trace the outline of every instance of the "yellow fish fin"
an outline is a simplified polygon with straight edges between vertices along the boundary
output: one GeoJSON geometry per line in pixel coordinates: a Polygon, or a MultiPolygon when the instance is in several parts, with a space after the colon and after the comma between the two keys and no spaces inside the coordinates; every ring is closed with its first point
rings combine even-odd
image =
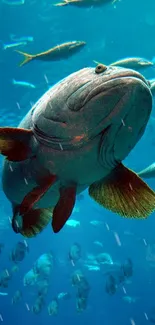
{"type": "Polygon", "coordinates": [[[24,65],[34,59],[34,58],[37,56],[33,55],[17,50],[15,50],[16,52],[24,56],[24,60],[19,64],[19,68],[20,67],[24,65]]]}
{"type": "Polygon", "coordinates": [[[124,217],[131,218],[139,218],[139,219],[148,217],[155,209],[155,192],[135,173],[131,170],[120,164],[111,174],[108,178],[102,180],[94,183],[89,187],[89,195],[102,206],[124,217]]]}

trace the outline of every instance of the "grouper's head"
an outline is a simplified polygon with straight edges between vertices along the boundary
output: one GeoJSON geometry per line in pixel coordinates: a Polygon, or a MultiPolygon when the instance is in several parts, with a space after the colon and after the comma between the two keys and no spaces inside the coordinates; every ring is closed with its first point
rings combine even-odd
{"type": "Polygon", "coordinates": [[[101,137],[100,148],[105,161],[113,166],[115,163],[124,159],[142,136],[148,121],[152,107],[152,97],[148,83],[143,76],[135,71],[118,67],[106,66],[101,64],[94,68],[85,68],[72,74],[54,86],[38,101],[33,110],[32,119],[33,129],[37,139],[45,143],[50,146],[54,146],[59,143],[70,148],[82,146],[96,137],[101,137]]]}

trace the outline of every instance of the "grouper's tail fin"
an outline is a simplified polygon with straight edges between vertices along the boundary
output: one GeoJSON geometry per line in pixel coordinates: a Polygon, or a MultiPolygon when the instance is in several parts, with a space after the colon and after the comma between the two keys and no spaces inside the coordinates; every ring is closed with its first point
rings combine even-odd
{"type": "Polygon", "coordinates": [[[17,50],[15,50],[16,52],[24,56],[24,60],[19,64],[19,68],[20,67],[24,65],[29,62],[35,58],[35,55],[33,55],[17,50]]]}

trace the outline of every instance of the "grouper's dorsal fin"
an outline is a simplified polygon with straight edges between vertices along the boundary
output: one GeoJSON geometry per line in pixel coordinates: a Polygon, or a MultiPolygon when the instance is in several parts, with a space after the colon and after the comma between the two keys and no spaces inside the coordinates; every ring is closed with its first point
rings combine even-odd
{"type": "Polygon", "coordinates": [[[136,173],[120,164],[108,178],[94,183],[89,187],[89,193],[91,197],[101,205],[106,208],[125,217],[132,218],[145,218],[155,210],[155,193],[136,173]]]}
{"type": "Polygon", "coordinates": [[[28,159],[31,155],[32,154],[30,146],[30,141],[33,135],[33,134],[32,130],[19,128],[5,127],[0,127],[0,153],[5,156],[8,160],[13,161],[22,161],[28,159]]]}
{"type": "Polygon", "coordinates": [[[53,211],[52,226],[54,232],[56,233],[60,231],[67,221],[71,214],[75,204],[76,194],[76,186],[70,186],[72,187],[64,188],[60,188],[60,197],[58,202],[55,207],[53,211]]]}

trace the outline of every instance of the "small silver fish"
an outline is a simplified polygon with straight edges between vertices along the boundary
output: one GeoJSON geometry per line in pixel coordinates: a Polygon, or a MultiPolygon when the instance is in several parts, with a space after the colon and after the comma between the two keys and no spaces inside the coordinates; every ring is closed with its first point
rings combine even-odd
{"type": "Polygon", "coordinates": [[[77,220],[73,219],[69,219],[68,221],[67,219],[66,225],[71,227],[75,227],[74,228],[78,226],[80,226],[80,222],[77,220]]]}
{"type": "Polygon", "coordinates": [[[20,46],[24,46],[27,45],[27,42],[14,42],[16,43],[3,44],[3,50],[5,50],[11,48],[20,46]]]}
{"type": "Polygon", "coordinates": [[[94,241],[94,244],[99,246],[102,247],[103,247],[103,244],[99,241],[94,241]]]}
{"type": "Polygon", "coordinates": [[[14,42],[33,42],[34,40],[33,36],[27,36],[17,37],[13,34],[10,34],[10,39],[14,42]]]}
{"type": "Polygon", "coordinates": [[[137,297],[125,296],[124,295],[122,299],[127,302],[130,303],[134,303],[140,298],[137,297]]]}
{"type": "Polygon", "coordinates": [[[90,224],[94,226],[99,226],[103,224],[103,222],[98,220],[94,220],[90,221],[90,224]]]}
{"type": "Polygon", "coordinates": [[[15,85],[29,88],[33,88],[33,89],[37,87],[33,84],[25,81],[17,81],[14,79],[12,79],[12,84],[15,85]]]}
{"type": "Polygon", "coordinates": [[[70,294],[67,292],[62,292],[58,294],[57,299],[58,299],[61,300],[59,299],[66,300],[70,298],[70,294]]]}
{"type": "Polygon", "coordinates": [[[2,2],[6,4],[11,6],[22,5],[25,3],[25,0],[21,0],[13,1],[9,0],[11,1],[7,0],[2,0],[2,2]]]}
{"type": "Polygon", "coordinates": [[[91,265],[87,264],[84,264],[85,267],[87,267],[88,271],[100,271],[100,266],[91,265]]]}

